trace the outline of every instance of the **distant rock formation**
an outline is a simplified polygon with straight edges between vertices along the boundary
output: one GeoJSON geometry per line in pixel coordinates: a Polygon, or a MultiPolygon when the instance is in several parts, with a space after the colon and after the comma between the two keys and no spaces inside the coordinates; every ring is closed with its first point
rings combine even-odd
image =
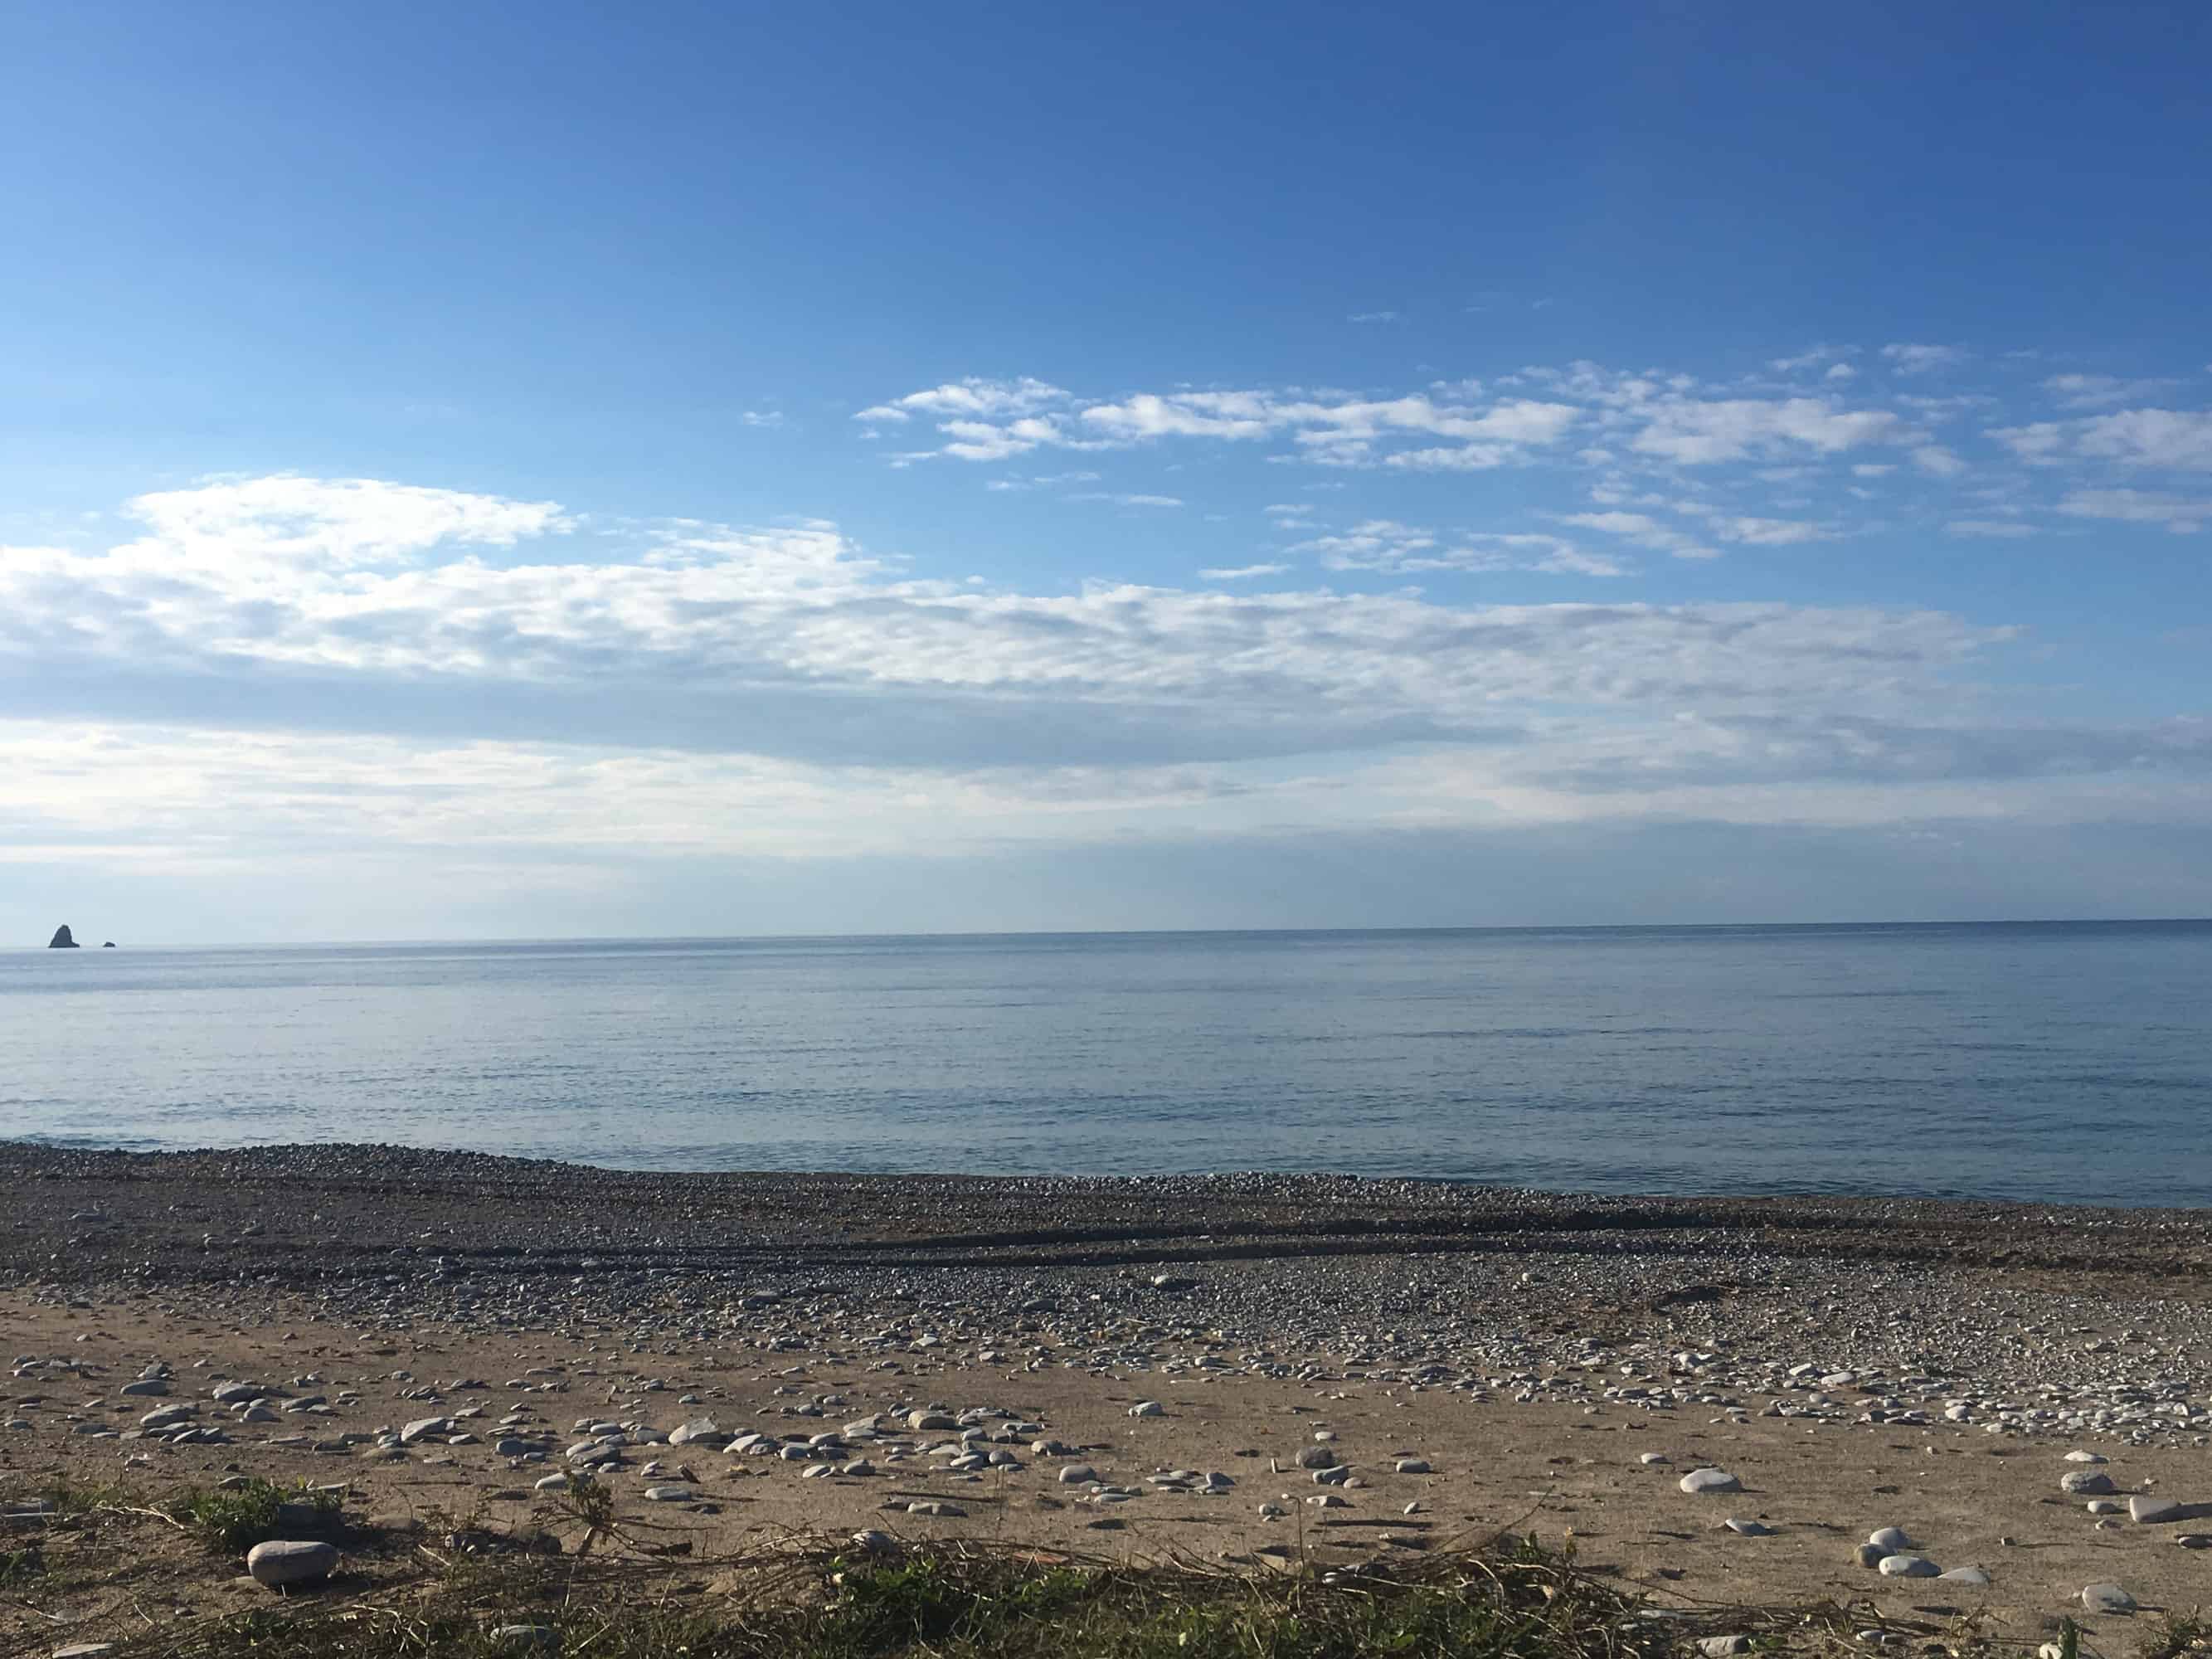
{"type": "Polygon", "coordinates": [[[49,949],[71,949],[79,948],[69,926],[65,924],[58,928],[50,943],[49,949]]]}
{"type": "Polygon", "coordinates": [[[102,949],[110,949],[116,948],[114,942],[111,940],[103,943],[102,949]]]}

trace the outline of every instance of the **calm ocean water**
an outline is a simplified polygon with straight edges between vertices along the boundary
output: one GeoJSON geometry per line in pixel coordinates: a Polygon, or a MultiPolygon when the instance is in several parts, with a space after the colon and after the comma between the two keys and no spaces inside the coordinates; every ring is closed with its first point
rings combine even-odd
{"type": "Polygon", "coordinates": [[[136,1149],[340,1139],[463,1147],[633,1167],[1067,1172],[1323,1170],[1610,1191],[1915,1193],[2179,1206],[2212,1203],[2212,922],[848,939],[0,953],[0,1135],[136,1149]]]}

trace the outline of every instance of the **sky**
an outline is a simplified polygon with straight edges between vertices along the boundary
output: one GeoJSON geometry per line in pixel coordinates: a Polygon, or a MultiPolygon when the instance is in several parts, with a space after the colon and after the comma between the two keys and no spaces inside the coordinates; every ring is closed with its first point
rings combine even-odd
{"type": "Polygon", "coordinates": [[[1115,928],[1535,925],[2212,915],[2212,11],[2198,4],[2007,5],[1014,6],[26,4],[0,4],[0,941],[35,945],[58,925],[131,943],[1115,928]]]}

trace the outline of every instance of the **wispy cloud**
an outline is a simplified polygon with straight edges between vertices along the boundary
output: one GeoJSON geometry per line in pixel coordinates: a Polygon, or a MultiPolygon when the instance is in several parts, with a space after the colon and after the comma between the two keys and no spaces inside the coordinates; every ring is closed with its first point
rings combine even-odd
{"type": "Polygon", "coordinates": [[[2046,378],[2042,386],[2060,403],[2075,408],[2099,407],[2137,401],[2163,394],[2179,383],[2171,379],[2127,379],[2102,374],[2066,374],[2046,378]]]}
{"type": "Polygon", "coordinates": [[[2076,490],[2069,494],[2060,502],[2057,511],[2069,517],[2096,519],[2159,526],[2179,534],[2194,534],[2212,520],[2212,498],[2188,498],[2125,488],[2076,490]]]}
{"type": "Polygon", "coordinates": [[[1928,444],[1916,447],[1911,453],[1911,459],[1919,471],[1932,477],[1942,478],[1955,477],[1967,470],[1967,464],[1954,452],[1942,445],[1928,444]]]}
{"type": "Polygon", "coordinates": [[[960,418],[987,419],[1025,415],[1065,399],[1068,395],[1059,388],[1027,376],[1009,381],[973,377],[917,392],[856,412],[854,420],[876,423],[902,422],[919,414],[960,418]]]}
{"type": "Polygon", "coordinates": [[[1812,521],[1770,518],[1738,514],[1707,502],[1677,501],[1674,510],[1702,520],[1707,531],[1723,541],[1759,546],[1791,546],[1834,538],[1838,532],[1832,526],[1812,521]]]}
{"type": "Polygon", "coordinates": [[[782,411],[775,410],[749,410],[741,412],[739,418],[742,423],[748,427],[758,428],[779,428],[785,424],[786,417],[782,411]]]}
{"type": "MultiPolygon", "coordinates": [[[[511,848],[519,858],[693,857],[735,847],[793,859],[909,847],[1043,846],[1146,835],[1273,833],[1268,825],[1573,822],[1608,817],[1878,823],[1905,812],[2111,813],[2114,800],[2212,801],[2212,725],[2184,720],[2067,724],[2007,715],[1996,665],[2018,631],[1925,610],[1768,602],[1446,604],[1408,588],[1385,593],[1083,583],[1054,591],[918,578],[820,520],[739,527],[672,517],[640,526],[542,501],[373,480],[233,479],[137,497],[128,533],[92,550],[29,544],[0,549],[0,665],[12,718],[0,726],[0,858],[79,856],[95,845],[149,860],[249,859],[264,872],[288,846],[344,860],[366,848],[511,848]]],[[[1571,516],[1553,534],[1462,531],[1380,517],[1301,541],[1301,554],[1340,572],[1508,571],[1602,576],[1622,568],[1570,531],[1634,542],[1686,519],[1722,539],[1785,547],[1828,527],[1681,495],[1671,505],[1571,516]]],[[[2184,525],[2212,507],[2196,495],[2081,490],[2067,496],[2067,514],[2184,525]]],[[[1199,581],[1232,587],[1289,574],[1282,560],[1205,568],[1199,581]]]]}
{"type": "Polygon", "coordinates": [[[2030,464],[2051,465],[2067,459],[2113,461],[2124,466],[2212,472],[2212,411],[2143,408],[2069,421],[2041,422],[1994,429],[1990,434],[2030,464]]]}
{"type": "MultiPolygon", "coordinates": [[[[1932,674],[1999,637],[1942,617],[1763,605],[1451,607],[1404,595],[1273,594],[1244,598],[1116,584],[1053,596],[906,578],[824,523],[741,529],[675,520],[645,533],[598,532],[555,561],[485,562],[480,552],[548,535],[574,537],[583,521],[553,504],[390,484],[286,478],[217,484],[142,497],[131,505],[143,533],[101,552],[11,547],[0,560],[0,665],[35,666],[48,698],[136,699],[167,719],[197,706],[237,709],[243,685],[279,720],[402,731],[481,721],[475,733],[671,742],[854,761],[881,748],[917,765],[944,747],[1047,741],[1063,757],[1097,744],[1172,756],[1197,738],[1222,753],[1329,747],[1392,732],[1489,728],[1511,702],[1620,704],[1674,685],[1686,696],[1725,659],[1731,698],[1790,705],[1835,694],[1865,702],[1867,649],[1932,674]]],[[[1516,568],[1600,575],[1615,566],[1556,536],[1448,534],[1369,520],[1307,550],[1338,568],[1516,568]]]]}
{"type": "Polygon", "coordinates": [[[1397,311],[1385,309],[1351,314],[1346,319],[1353,324],[1366,325],[1389,324],[1401,320],[1401,313],[1397,311]]]}
{"type": "Polygon", "coordinates": [[[1707,400],[1678,398],[1656,401],[1651,418],[1631,441],[1632,449],[1685,465],[1703,465],[1806,450],[1831,454],[1878,443],[1900,441],[1906,434],[1903,422],[1887,411],[1843,410],[1826,401],[1803,398],[1775,400],[1735,398],[1707,400]]]}
{"type": "Polygon", "coordinates": [[[1961,349],[1952,345],[1917,343],[1892,343],[1882,346],[1880,355],[1895,373],[1904,375],[1927,374],[1955,368],[1967,362],[1969,354],[1961,349]]]}
{"type": "Polygon", "coordinates": [[[1845,371],[1841,378],[1849,378],[1852,371],[1838,360],[1856,355],[1857,347],[1820,343],[1795,355],[1770,360],[1768,367],[1780,374],[1797,374],[1820,368],[1832,374],[1834,368],[1841,367],[1845,371]]]}
{"type": "Polygon", "coordinates": [[[1560,523],[1616,537],[1685,559],[1705,560],[1719,556],[1717,551],[1698,536],[1665,524],[1646,514],[1618,510],[1604,510],[1559,515],[1560,523]]]}
{"type": "Polygon", "coordinates": [[[1587,551],[1563,538],[1540,533],[1443,532],[1385,520],[1364,521],[1344,532],[1320,536],[1295,544],[1290,550],[1314,554],[1326,568],[1336,570],[1403,574],[1524,571],[1545,574],[1611,577],[1626,574],[1620,561],[1587,551]]]}
{"type": "MultiPolygon", "coordinates": [[[[1048,450],[1094,453],[1212,446],[1243,448],[1273,465],[1306,471],[1305,490],[1326,487],[1316,471],[1443,476],[1515,471],[1549,474],[1601,513],[1553,520],[1685,557],[1705,558],[1729,548],[1778,548],[1844,537],[1990,519],[1990,501],[2003,499],[2007,520],[2051,521],[2057,492],[2019,480],[2015,463],[2040,474],[2070,469],[2077,489],[2142,473],[2212,471],[2212,411],[2183,407],[2111,407],[2161,381],[2081,374],[2045,375],[2024,393],[2009,358],[1982,364],[1983,384],[1955,382],[1933,394],[1887,386],[1861,393],[1850,346],[1825,343],[1767,361],[1784,383],[1745,375],[1718,382],[1674,371],[1615,369],[1589,362],[1427,380],[1419,390],[1380,394],[1304,386],[1155,391],[1088,397],[1036,379],[951,381],[863,410],[933,420],[937,457],[987,463],[1048,450]],[[2090,412],[2062,419],[2002,424],[1994,416],[2039,392],[2090,412]],[[1736,498],[1703,521],[1681,504],[1692,474],[1705,477],[1692,494],[1736,498]]],[[[1891,376],[1966,375],[1977,360],[1960,346],[1896,342],[1869,356],[1891,376]]],[[[1266,511],[1285,529],[1313,521],[1304,504],[1279,501],[1266,511]]],[[[1480,526],[1484,534],[1522,533],[1530,514],[1480,526]]],[[[1133,495],[1126,485],[1101,483],[1097,496],[1133,495]]]]}

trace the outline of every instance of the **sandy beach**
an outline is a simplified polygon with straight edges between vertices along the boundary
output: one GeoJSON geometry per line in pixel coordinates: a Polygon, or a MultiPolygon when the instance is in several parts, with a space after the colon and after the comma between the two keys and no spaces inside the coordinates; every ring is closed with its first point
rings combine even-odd
{"type": "MultiPolygon", "coordinates": [[[[1193,1556],[1261,1569],[1448,1549],[1509,1531],[1534,1535],[1662,1605],[1835,1601],[1901,1630],[1954,1626],[2033,1641],[2074,1616],[2101,1651],[2127,1651],[2157,1617],[2210,1600],[2212,1528],[2212,1222],[2200,1213],[1841,1199],[1634,1200],[1307,1176],[1073,1180],[636,1174],[471,1156],[340,1146],[140,1156],[0,1146],[0,1353],[14,1361],[0,1405],[0,1504],[13,1536],[37,1530],[36,1499],[63,1484],[154,1495],[243,1475],[342,1490],[349,1518],[520,1536],[558,1520],[560,1476],[594,1469],[640,1538],[686,1545],[708,1581],[715,1559],[797,1534],[979,1535],[1136,1561],[1193,1556]],[[2135,1612],[2085,1608],[2085,1589],[2118,1584],[2135,1612]],[[1871,1557],[1917,1557],[1938,1577],[1890,1577],[1871,1557]]],[[[127,1638],[154,1601],[193,1614],[268,1595],[248,1578],[154,1541],[140,1583],[0,1603],[0,1644],[127,1638]]]]}

